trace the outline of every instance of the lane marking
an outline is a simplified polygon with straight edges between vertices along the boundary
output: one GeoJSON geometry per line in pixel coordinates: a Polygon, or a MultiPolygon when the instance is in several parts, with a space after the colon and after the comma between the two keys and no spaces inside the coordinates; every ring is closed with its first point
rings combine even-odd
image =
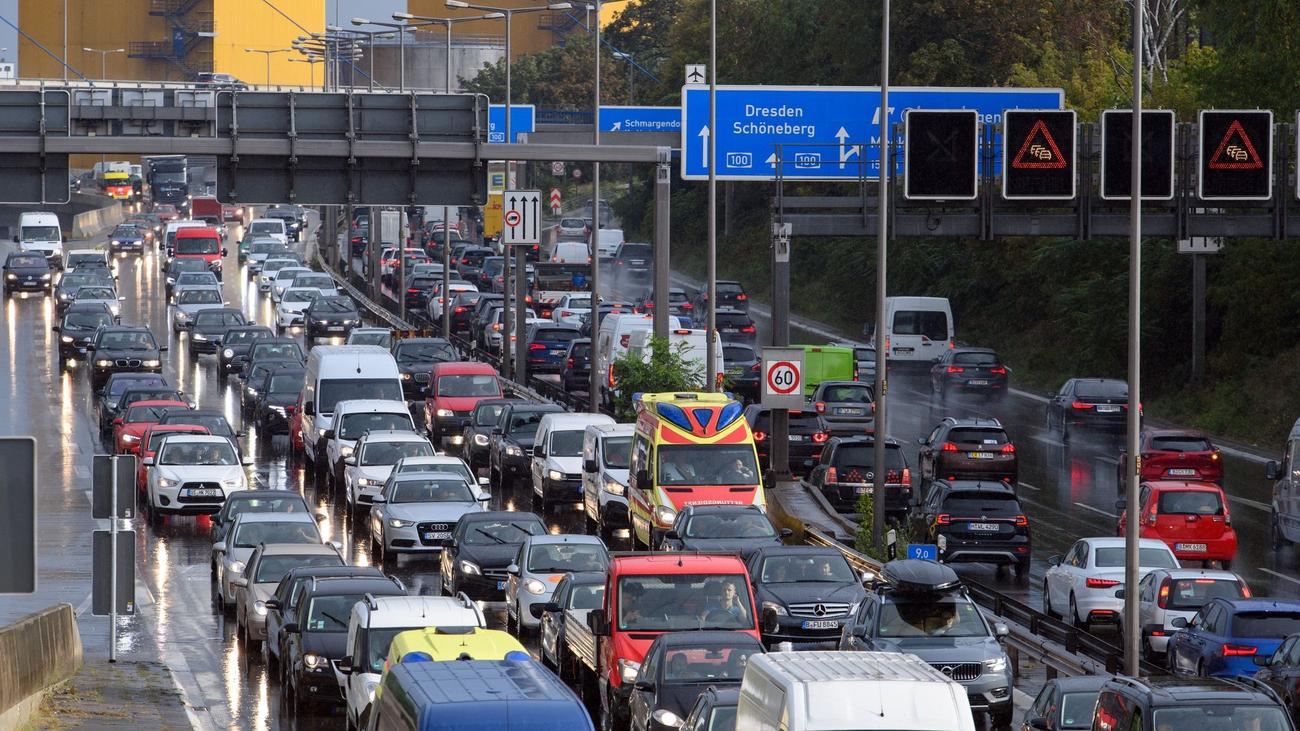
{"type": "Polygon", "coordinates": [[[1020,482],[1019,486],[1036,492],[1041,491],[1042,488],[1024,482],[1020,482]]]}
{"type": "Polygon", "coordinates": [[[1076,506],[1113,519],[1118,519],[1118,515],[1087,504],[1076,501],[1072,503],[1076,506]]]}
{"type": "Polygon", "coordinates": [[[1266,568],[1259,568],[1258,570],[1269,575],[1300,585],[1300,579],[1295,578],[1266,568]]]}
{"type": "Polygon", "coordinates": [[[1239,503],[1263,511],[1271,513],[1272,509],[1270,505],[1257,501],[1232,495],[1228,495],[1229,501],[1239,503]]]}

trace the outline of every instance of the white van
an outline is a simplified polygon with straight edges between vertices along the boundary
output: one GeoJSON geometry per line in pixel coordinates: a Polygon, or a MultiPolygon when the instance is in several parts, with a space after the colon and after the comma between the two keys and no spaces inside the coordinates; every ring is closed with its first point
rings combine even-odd
{"type": "MultiPolygon", "coordinates": [[[[670,330],[668,338],[670,347],[676,348],[680,342],[686,345],[681,351],[684,360],[695,365],[697,376],[697,387],[703,389],[707,378],[707,330],[702,328],[698,329],[679,328],[670,330]]],[[[644,362],[649,362],[651,355],[650,341],[653,336],[653,330],[638,330],[631,334],[628,347],[628,353],[635,356],[639,355],[644,362]]],[[[725,374],[724,353],[720,334],[715,332],[715,361],[714,373],[725,374]]]]}
{"type": "Polygon", "coordinates": [[[562,241],[555,244],[550,255],[550,261],[557,263],[589,263],[591,259],[589,246],[586,242],[576,241],[562,241]]]}
{"type": "Polygon", "coordinates": [[[283,219],[277,218],[259,218],[251,221],[246,229],[245,236],[263,236],[276,239],[287,246],[289,241],[287,228],[283,219]]]}
{"type": "Polygon", "coordinates": [[[751,731],[853,731],[921,729],[928,731],[974,731],[975,726],[965,688],[916,656],[902,653],[842,651],[808,651],[755,654],[746,662],[736,714],[735,728],[751,731]]]}
{"type": "Polygon", "coordinates": [[[625,239],[624,231],[622,229],[600,228],[594,232],[594,236],[596,243],[595,247],[598,252],[601,259],[609,259],[613,257],[620,245],[624,243],[625,239]]]}
{"type": "MultiPolygon", "coordinates": [[[[886,301],[886,331],[885,336],[888,359],[895,362],[927,364],[939,359],[946,350],[955,347],[954,323],[949,299],[940,297],[888,297],[886,301]]],[[[875,346],[874,335],[870,345],[875,346]]]]}
{"type": "MultiPolygon", "coordinates": [[[[592,366],[599,375],[599,381],[602,385],[602,391],[606,391],[612,380],[608,366],[623,357],[631,343],[632,332],[653,330],[653,315],[637,313],[611,313],[603,316],[600,321],[600,329],[597,337],[592,366]]],[[[669,316],[669,329],[681,329],[680,319],[675,316],[669,316]]]]}
{"type": "Polygon", "coordinates": [[[583,448],[583,501],[589,527],[594,525],[599,536],[607,541],[612,538],[614,528],[630,527],[626,492],[628,483],[632,440],[635,432],[635,424],[591,425],[585,430],[583,448]]]}
{"type": "Polygon", "coordinates": [[[52,267],[62,268],[63,241],[59,222],[55,213],[45,212],[25,212],[20,214],[18,232],[13,238],[14,242],[19,244],[19,251],[26,252],[41,253],[52,267]]]}
{"type": "Polygon", "coordinates": [[[305,381],[298,408],[301,415],[301,432],[306,457],[314,463],[319,459],[322,471],[329,466],[325,454],[326,440],[323,435],[333,427],[335,407],[341,401],[360,399],[377,399],[402,402],[403,396],[400,375],[395,359],[389,350],[377,346],[359,345],[339,345],[335,346],[316,346],[308,353],[305,381]]]}
{"type": "Polygon", "coordinates": [[[612,417],[602,414],[553,413],[544,415],[539,423],[535,438],[531,466],[532,487],[542,513],[553,502],[577,502],[582,500],[583,490],[582,481],[583,441],[587,427],[597,425],[614,425],[612,417]]]}

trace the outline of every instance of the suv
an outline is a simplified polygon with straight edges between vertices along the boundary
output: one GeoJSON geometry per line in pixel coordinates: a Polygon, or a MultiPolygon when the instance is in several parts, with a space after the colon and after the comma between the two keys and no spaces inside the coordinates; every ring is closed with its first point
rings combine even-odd
{"type": "Polygon", "coordinates": [[[969,480],[939,480],[930,484],[923,501],[911,509],[911,535],[926,543],[939,544],[939,558],[946,563],[965,562],[995,563],[1001,566],[1013,564],[1017,578],[1027,576],[1030,567],[1031,535],[1027,517],[1012,487],[1006,483],[969,480]]]}
{"type": "Polygon", "coordinates": [[[1086,429],[1115,434],[1122,432],[1126,429],[1128,404],[1128,387],[1125,381],[1114,379],[1092,379],[1076,378],[1068,380],[1046,405],[1046,423],[1048,431],[1059,430],[1062,443],[1069,443],[1072,428],[1086,429]]]}
{"type": "MultiPolygon", "coordinates": [[[[757,340],[756,325],[747,312],[738,310],[719,308],[715,313],[717,329],[724,344],[740,344],[754,346],[757,340]]],[[[700,313],[707,313],[705,309],[700,313]]]]}
{"type": "Polygon", "coordinates": [[[91,362],[90,379],[92,390],[99,391],[109,376],[115,373],[142,371],[160,373],[162,369],[161,353],[167,351],[167,346],[158,344],[148,326],[106,326],[100,328],[88,348],[91,362]]]}
{"type": "Polygon", "coordinates": [[[614,254],[614,280],[628,283],[645,280],[650,276],[653,260],[653,250],[650,244],[642,243],[630,243],[624,242],[618,246],[614,254]]]}
{"type": "Polygon", "coordinates": [[[989,621],[970,597],[957,575],[950,567],[923,560],[906,559],[887,563],[881,571],[882,579],[866,596],[852,618],[843,625],[839,642],[839,650],[905,652],[919,657],[965,688],[972,712],[986,714],[992,728],[1007,727],[1013,715],[1012,676],[1009,662],[1002,644],[1009,632],[1005,625],[989,621]]]}
{"type": "Polygon", "coordinates": [[[1001,480],[1014,487],[1017,483],[1018,461],[1015,447],[999,421],[993,418],[977,418],[961,419],[946,417],[928,436],[919,438],[918,469],[923,484],[938,479],[1001,480]]]}
{"type": "Polygon", "coordinates": [[[1008,392],[1008,369],[994,350],[986,348],[957,348],[945,351],[931,368],[929,380],[931,392],[938,394],[941,400],[946,400],[950,390],[965,393],[981,393],[989,397],[1002,397],[1008,392]]]}
{"type": "Polygon", "coordinates": [[[815,410],[819,413],[832,434],[844,434],[853,435],[873,432],[875,424],[874,386],[860,381],[824,381],[818,384],[811,397],[815,410]]]}
{"type": "MultiPolygon", "coordinates": [[[[716,285],[718,297],[718,308],[728,307],[743,311],[748,311],[749,298],[742,285],[739,281],[717,280],[716,285]]],[[[702,312],[707,311],[708,288],[701,288],[696,294],[696,309],[702,312]]]]}
{"type": "MultiPolygon", "coordinates": [[[[832,437],[823,448],[820,461],[814,467],[807,481],[819,490],[836,511],[842,513],[856,513],[859,496],[870,493],[874,482],[875,438],[870,436],[832,437]]],[[[912,501],[912,485],[911,472],[900,444],[895,439],[886,439],[885,509],[887,517],[900,521],[906,514],[912,501]]]]}
{"type": "MultiPolygon", "coordinates": [[[[780,467],[794,474],[804,474],[819,461],[825,444],[829,437],[829,433],[820,415],[811,410],[804,411],[790,410],[788,422],[788,465],[780,467]]],[[[745,417],[752,431],[761,469],[765,472],[778,467],[770,465],[771,441],[771,408],[752,403],[746,410],[745,417]]]]}
{"type": "Polygon", "coordinates": [[[1233,680],[1211,678],[1192,680],[1164,677],[1139,678],[1116,676],[1109,679],[1101,689],[1095,708],[1092,728],[1122,729],[1136,731],[1161,731],[1165,729],[1191,729],[1216,730],[1259,729],[1267,731],[1290,731],[1293,727],[1277,695],[1263,683],[1246,677],[1233,680]]]}

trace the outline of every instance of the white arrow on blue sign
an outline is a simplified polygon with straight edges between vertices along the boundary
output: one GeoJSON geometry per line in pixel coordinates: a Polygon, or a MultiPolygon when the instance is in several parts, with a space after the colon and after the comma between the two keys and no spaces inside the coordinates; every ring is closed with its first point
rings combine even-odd
{"type": "MultiPolygon", "coordinates": [[[[681,178],[691,180],[708,178],[708,137],[715,137],[718,180],[775,180],[779,146],[782,177],[796,179],[856,179],[865,172],[869,178],[879,175],[879,89],[875,87],[825,87],[717,86],[717,135],[709,127],[709,88],[685,85],[682,89],[681,178]]],[[[901,124],[904,109],[976,109],[983,125],[999,125],[1004,109],[1062,109],[1064,95],[1061,89],[890,87],[889,124],[901,124]]]]}
{"type": "MultiPolygon", "coordinates": [[[[535,130],[535,105],[528,105],[512,104],[510,118],[511,128],[510,132],[517,143],[519,134],[532,134],[535,130]]],[[[504,105],[493,104],[489,106],[488,123],[488,143],[505,143],[505,124],[506,118],[504,105]]]]}

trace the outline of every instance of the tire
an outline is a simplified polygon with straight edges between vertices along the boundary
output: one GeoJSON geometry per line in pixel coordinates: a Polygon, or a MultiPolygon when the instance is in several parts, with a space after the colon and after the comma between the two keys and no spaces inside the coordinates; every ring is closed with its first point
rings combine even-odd
{"type": "Polygon", "coordinates": [[[506,632],[517,637],[523,635],[518,617],[518,604],[516,601],[514,616],[507,608],[506,615],[506,632]]]}
{"type": "Polygon", "coordinates": [[[1151,647],[1149,639],[1144,637],[1140,641],[1140,648],[1142,660],[1151,664],[1156,664],[1158,657],[1153,648],[1151,647]]]}
{"type": "Polygon", "coordinates": [[[267,678],[279,678],[280,664],[276,656],[271,652],[269,641],[262,641],[262,656],[263,662],[267,669],[267,678]]]}
{"type": "Polygon", "coordinates": [[[1064,417],[1062,417],[1061,428],[1061,442],[1064,444],[1069,444],[1070,438],[1070,433],[1068,425],[1064,422],[1064,417]]]}
{"type": "Polygon", "coordinates": [[[1026,559],[1017,562],[1014,568],[1014,572],[1017,579],[1023,579],[1028,575],[1030,568],[1030,562],[1026,559]]]}
{"type": "Polygon", "coordinates": [[[1089,626],[1088,621],[1080,618],[1078,612],[1075,596],[1071,594],[1069,602],[1069,624],[1074,627],[1088,632],[1089,626]]]}
{"type": "Polygon", "coordinates": [[[1053,611],[1048,583],[1045,578],[1043,585],[1043,611],[1045,615],[1052,618],[1056,618],[1058,615],[1053,611]]]}
{"type": "Polygon", "coordinates": [[[1284,548],[1289,542],[1282,533],[1276,514],[1274,513],[1270,522],[1270,527],[1272,547],[1275,551],[1284,548]]]}
{"type": "Polygon", "coordinates": [[[1196,677],[1206,677],[1205,675],[1204,660],[1198,660],[1196,668],[1196,677]]]}

